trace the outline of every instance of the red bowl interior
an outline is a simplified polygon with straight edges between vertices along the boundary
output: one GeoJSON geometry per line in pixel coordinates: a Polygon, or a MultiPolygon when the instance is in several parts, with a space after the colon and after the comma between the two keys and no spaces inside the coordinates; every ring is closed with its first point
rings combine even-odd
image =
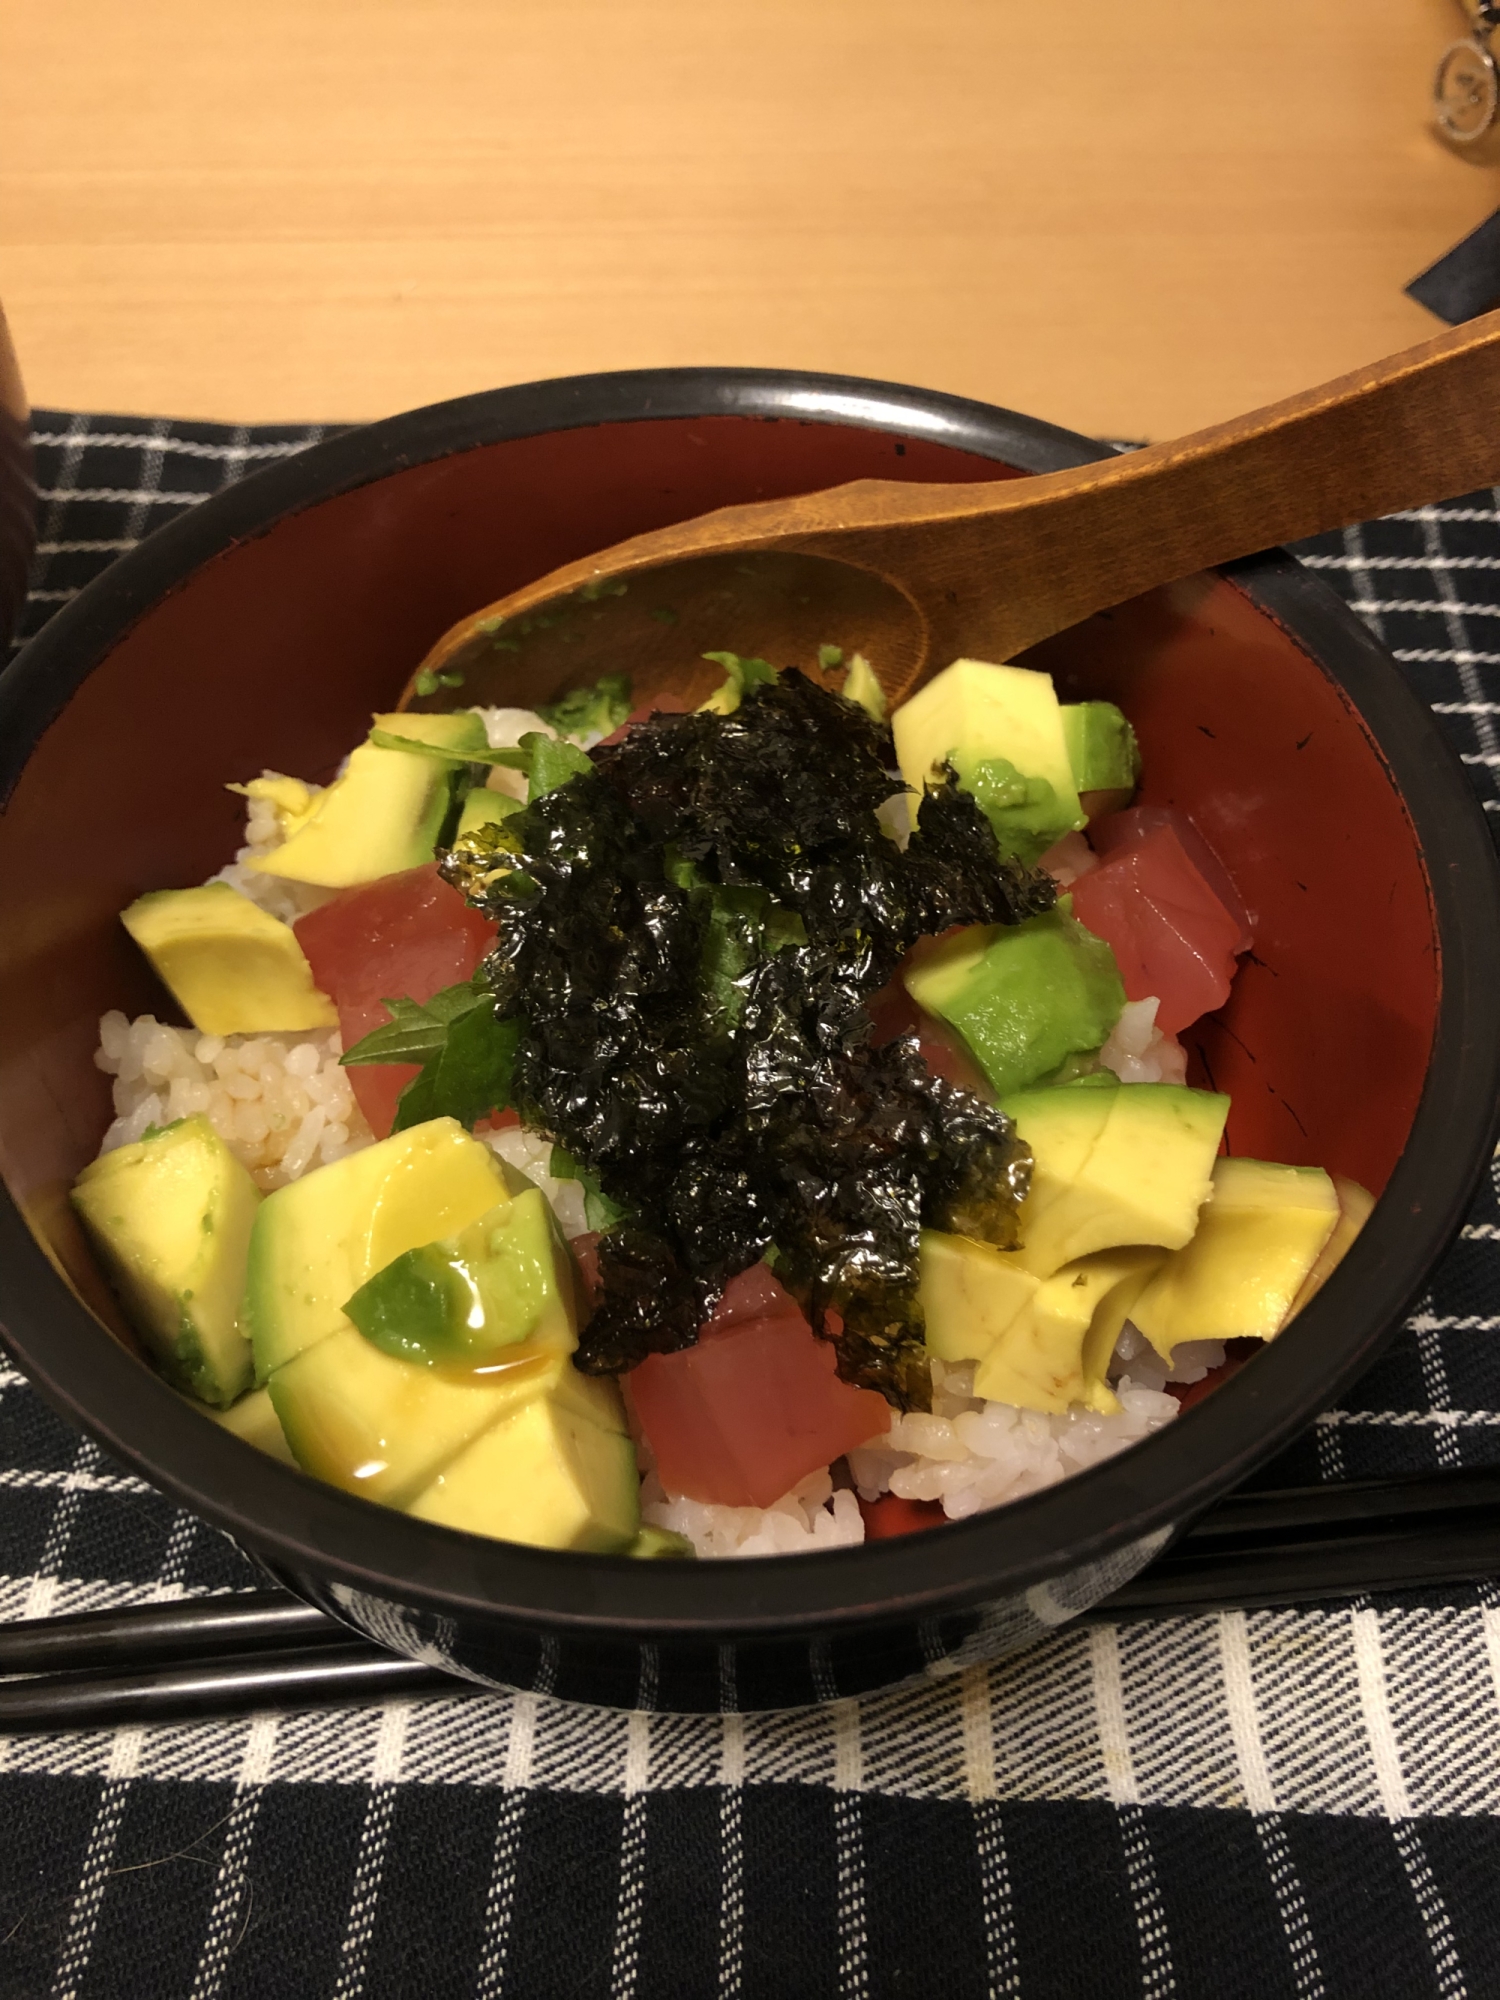
{"type": "MultiPolygon", "coordinates": [[[[141,890],[197,882],[228,859],[239,840],[241,805],[224,784],[267,768],[325,776],[450,622],[537,574],[618,539],[731,502],[789,494],[867,476],[960,481],[996,478],[995,462],[945,446],[836,425],[724,417],[620,422],[477,447],[396,473],[293,515],[215,558],[142,616],[48,727],[0,819],[0,899],[8,933],[0,986],[0,1171],[39,1236],[97,1312],[117,1324],[71,1219],[65,1192],[110,1118],[107,1080],[92,1066],[99,1014],[112,1007],[176,1018],[116,919],[141,890]]],[[[1431,1048],[1440,982],[1434,928],[1418,841],[1382,760],[1354,709],[1295,640],[1229,582],[1213,576],[1151,593],[1036,650],[1067,694],[1115,698],[1135,722],[1145,757],[1144,799],[1186,808],[1229,866],[1256,919],[1256,942],[1224,1011],[1189,1035],[1199,1076],[1234,1095],[1228,1142],[1235,1153],[1328,1167],[1382,1189],[1411,1127],[1431,1048]]]]}

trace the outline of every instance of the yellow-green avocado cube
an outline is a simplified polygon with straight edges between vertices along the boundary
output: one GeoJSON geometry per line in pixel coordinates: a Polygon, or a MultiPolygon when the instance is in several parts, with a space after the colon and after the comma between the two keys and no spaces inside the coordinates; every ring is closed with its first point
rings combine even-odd
{"type": "Polygon", "coordinates": [[[925,1340],[928,1352],[949,1363],[981,1359],[1034,1297],[1039,1280],[1019,1267],[1013,1256],[1003,1254],[991,1246],[954,1234],[924,1229],[920,1238],[919,1295],[925,1322],[925,1340]]]}
{"type": "Polygon", "coordinates": [[[1120,1405],[1104,1378],[1119,1332],[1132,1302],[1163,1254],[1157,1249],[1130,1247],[1097,1252],[1070,1263],[1038,1284],[1032,1298],[990,1347],[974,1372],[976,1396],[1057,1415],[1079,1405],[1101,1414],[1116,1414],[1120,1405]]]}
{"type": "Polygon", "coordinates": [[[1073,1085],[1016,1094],[1003,1103],[1034,1156],[1033,1183],[1020,1215],[1021,1248],[1012,1254],[1021,1267],[1041,1279],[1095,1251],[1130,1245],[1154,1245],[1174,1251],[1190,1241],[1211,1188],[1214,1163],[1229,1108],[1228,1097],[1168,1084],[1073,1085]]]}
{"type": "Polygon", "coordinates": [[[1332,1180],[1322,1168],[1297,1167],[1239,1158],[1222,1158],[1214,1165],[1213,1193],[1191,1241],[1166,1260],[1133,1308],[1132,1321],[1165,1359],[1179,1343],[1207,1339],[1272,1338],[1283,1325],[1340,1219],[1340,1202],[1332,1180]]]}
{"type": "Polygon", "coordinates": [[[430,862],[451,796],[452,758],[466,751],[482,752],[489,746],[480,717],[469,712],[442,715],[402,713],[376,715],[374,728],[387,736],[401,736],[448,753],[447,758],[385,747],[366,740],[351,753],[345,773],[324,790],[282,844],[248,863],[256,871],[327,888],[346,887],[430,862]]]}
{"type": "Polygon", "coordinates": [[[597,1384],[573,1370],[566,1351],[529,1348],[505,1364],[481,1373],[436,1370],[380,1351],[350,1325],[287,1363],[270,1378],[269,1392],[291,1450],[302,1468],[344,1489],[392,1506],[405,1506],[469,1443],[528,1402],[550,1396],[590,1398],[597,1384]]]}
{"type": "Polygon", "coordinates": [[[1040,846],[1084,824],[1061,710],[1050,675],[1029,669],[962,658],[954,662],[893,712],[892,727],[902,778],[920,794],[946,760],[954,765],[961,783],[973,788],[981,764],[1001,759],[1024,778],[1041,781],[1052,793],[1040,846]]]}
{"type": "Polygon", "coordinates": [[[298,1463],[287,1442],[267,1389],[262,1387],[248,1392],[227,1409],[213,1413],[213,1418],[222,1428],[270,1456],[294,1467],[298,1463]]]}
{"type": "Polygon", "coordinates": [[[510,1197],[507,1175],[495,1153],[450,1117],[419,1124],[308,1174],[265,1198],[251,1238],[245,1298],[246,1323],[254,1349],[257,1378],[262,1382],[306,1348],[352,1326],[344,1311],[345,1302],[375,1273],[405,1252],[458,1232],[510,1197]]]}
{"type": "Polygon", "coordinates": [[[234,1402],[251,1379],[251,1349],[239,1319],[249,1243],[261,1196],[252,1178],[201,1113],[101,1156],[78,1175],[71,1198],[133,1322],[170,1381],[205,1403],[224,1407],[234,1402]]]}
{"type": "Polygon", "coordinates": [[[603,1399],[587,1414],[573,1395],[535,1396],[483,1434],[409,1504],[410,1514],[445,1526],[545,1548],[604,1553],[627,1553],[639,1532],[639,1480],[635,1452],[614,1385],[575,1375],[574,1381],[613,1393],[607,1416],[603,1399]]]}
{"type": "Polygon", "coordinates": [[[187,889],[150,892],[134,901],[120,919],[197,1030],[213,1036],[303,1031],[336,1026],[339,1018],[333,1002],[315,986],[311,968],[291,926],[266,912],[228,884],[220,882],[187,889]]]}

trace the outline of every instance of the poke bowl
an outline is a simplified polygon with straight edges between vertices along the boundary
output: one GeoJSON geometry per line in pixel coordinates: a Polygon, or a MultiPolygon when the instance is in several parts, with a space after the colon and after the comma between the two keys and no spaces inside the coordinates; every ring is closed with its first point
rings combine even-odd
{"type": "MultiPolygon", "coordinates": [[[[1374,1212],[1276,1338],[1217,1348],[1177,1374],[1138,1345],[1095,1359],[1091,1424],[985,1399],[983,1376],[934,1374],[934,1403],[862,1432],[777,1524],[751,1520],[731,1560],[712,1501],[658,1479],[637,1421],[648,1526],[696,1560],[631,1560],[627,1529],[590,1527],[566,1547],[465,1528],[451,1463],[428,1467],[450,1501],[380,1505],[354,1477],[335,1484],[285,1414],[283,1353],[265,1371],[292,1452],[259,1448],[165,1379],[97,1255],[98,1227],[72,1189],[206,1120],[215,1089],[236,1034],[174,1003],[119,918],[212,877],[241,902],[251,869],[351,774],[358,744],[425,774],[520,769],[541,731],[425,759],[391,744],[408,718],[479,697],[411,677],[444,631],[530,578],[633,534],[734,502],[814,490],[862,477],[966,481],[1047,471],[1099,456],[1099,445],[1032,419],[938,394],[842,378],[740,369],[593,376],[492,392],[404,415],[333,438],[214,497],[115,565],[37,635],[0,683],[0,902],[7,940],[0,984],[0,1327],[17,1363],[56,1408],[131,1468],[227,1532],[280,1583],[381,1643],[478,1681],[615,1706],[772,1708],[841,1697],[1027,1645],[1125,1584],[1198,1511],[1298,1433],[1392,1334],[1457,1227],[1491,1147],[1500,1070],[1500,896],[1489,836],[1459,766],[1387,655],[1319,581],[1277,552],[1159,589],[1056,637],[1006,671],[1051,688],[1060,708],[1113,704],[1139,739],[1139,789],[1111,803],[1144,833],[1169,822],[1229,872],[1236,970],[1223,1003],[1182,1021],[1169,1068],[1151,1070],[1151,1020],[1117,1067],[1044,1080],[1073,1106],[1163,1088],[1214,1106],[1229,1158],[1370,1193],[1374,1212]],[[974,1425],[1015,1425],[1052,1466],[1046,1479],[995,1474],[974,1425]],[[141,1048],[164,1033],[207,1096],[171,1100],[166,1071],[142,1082],[141,1048]],[[1106,1449],[1058,1450],[1135,1415],[1106,1449]]],[[[294,1159],[242,1125],[235,1174],[257,1173],[255,1242],[293,1194],[402,1142],[397,1109],[351,1110],[350,1016],[326,998],[284,1063],[331,1095],[294,1159]]],[[[582,1290],[581,1176],[555,1125],[535,1141],[488,1102],[452,1124],[451,1142],[515,1169],[492,1200],[551,1206],[582,1290]]],[[[751,1318],[798,1329],[837,1391],[870,1397],[825,1296],[798,1283],[796,1257],[766,1235],[777,1268],[751,1318]]],[[[802,720],[857,733],[845,633],[825,633],[824,659],[767,683],[810,690],[802,720]]],[[[483,700],[531,711],[569,696],[564,647],[542,678],[500,633],[483,700]]],[[[730,629],[725,739],[771,710],[751,629],[730,629]]],[[[658,687],[640,686],[635,728],[594,761],[618,772],[653,739],[708,740],[710,724],[680,713],[650,720],[658,687]]],[[[338,1339],[365,1360],[381,1346],[342,1285],[338,1339]]],[[[364,887],[358,880],[266,921],[324,920],[364,887]]],[[[631,1441],[591,1403],[566,1418],[607,1432],[615,1464],[631,1441]]],[[[631,1367],[696,1352],[649,1336],[631,1367]]],[[[977,1033],[949,1042],[966,1094],[977,1033]]],[[[724,1351],[731,1327],[709,1322],[702,1351],[724,1351]]],[[[1086,872],[1053,878],[1084,906],[1086,872]]],[[[988,1133],[1028,1128],[987,1107],[988,1133]]],[[[664,663],[685,640],[660,622],[664,663]]],[[[1037,880],[1035,840],[1015,879],[1037,880]]]]}

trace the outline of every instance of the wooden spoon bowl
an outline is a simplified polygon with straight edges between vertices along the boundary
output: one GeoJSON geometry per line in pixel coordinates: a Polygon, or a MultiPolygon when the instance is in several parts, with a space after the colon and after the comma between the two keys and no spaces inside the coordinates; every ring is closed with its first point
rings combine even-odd
{"type": "Polygon", "coordinates": [[[639,692],[695,702],[718,680],[700,655],[721,648],[811,668],[823,643],[866,654],[893,702],[962,653],[1000,661],[1146,589],[1276,544],[1500,480],[1500,312],[1323,386],[1182,439],[1028,480],[938,486],[868,479],[816,493],[720,510],[628,541],[548,574],[459,621],[432,647],[404,698],[451,707],[455,685],[466,702],[529,705],[609,672],[629,671],[639,692]]]}

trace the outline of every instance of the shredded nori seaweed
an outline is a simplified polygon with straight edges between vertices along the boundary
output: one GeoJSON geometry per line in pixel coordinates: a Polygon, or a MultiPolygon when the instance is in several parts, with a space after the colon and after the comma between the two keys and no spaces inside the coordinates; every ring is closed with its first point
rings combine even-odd
{"type": "Polygon", "coordinates": [[[626,1218],[599,1241],[600,1299],[575,1358],[585,1372],[615,1373],[693,1342],[725,1281],[776,1246],[778,1276],[838,1350],[839,1373],[907,1409],[927,1405],[928,1379],[917,1279],[920,1228],[944,1228],[1012,1248],[1030,1157],[1003,1113],[930,1073],[910,1039],[875,1046],[866,1005],[917,939],[961,924],[1021,922],[1055,902],[1052,879],[1000,855],[984,813],[952,782],[926,793],[904,852],[876,816],[895,788],[891,734],[861,709],[791,671],[747,691],[734,714],[657,715],[593,755],[593,767],[453,850],[446,874],[497,921],[498,941],[484,968],[500,1020],[517,1023],[510,1096],[527,1125],[548,1133],[591,1172],[626,1218]]]}

